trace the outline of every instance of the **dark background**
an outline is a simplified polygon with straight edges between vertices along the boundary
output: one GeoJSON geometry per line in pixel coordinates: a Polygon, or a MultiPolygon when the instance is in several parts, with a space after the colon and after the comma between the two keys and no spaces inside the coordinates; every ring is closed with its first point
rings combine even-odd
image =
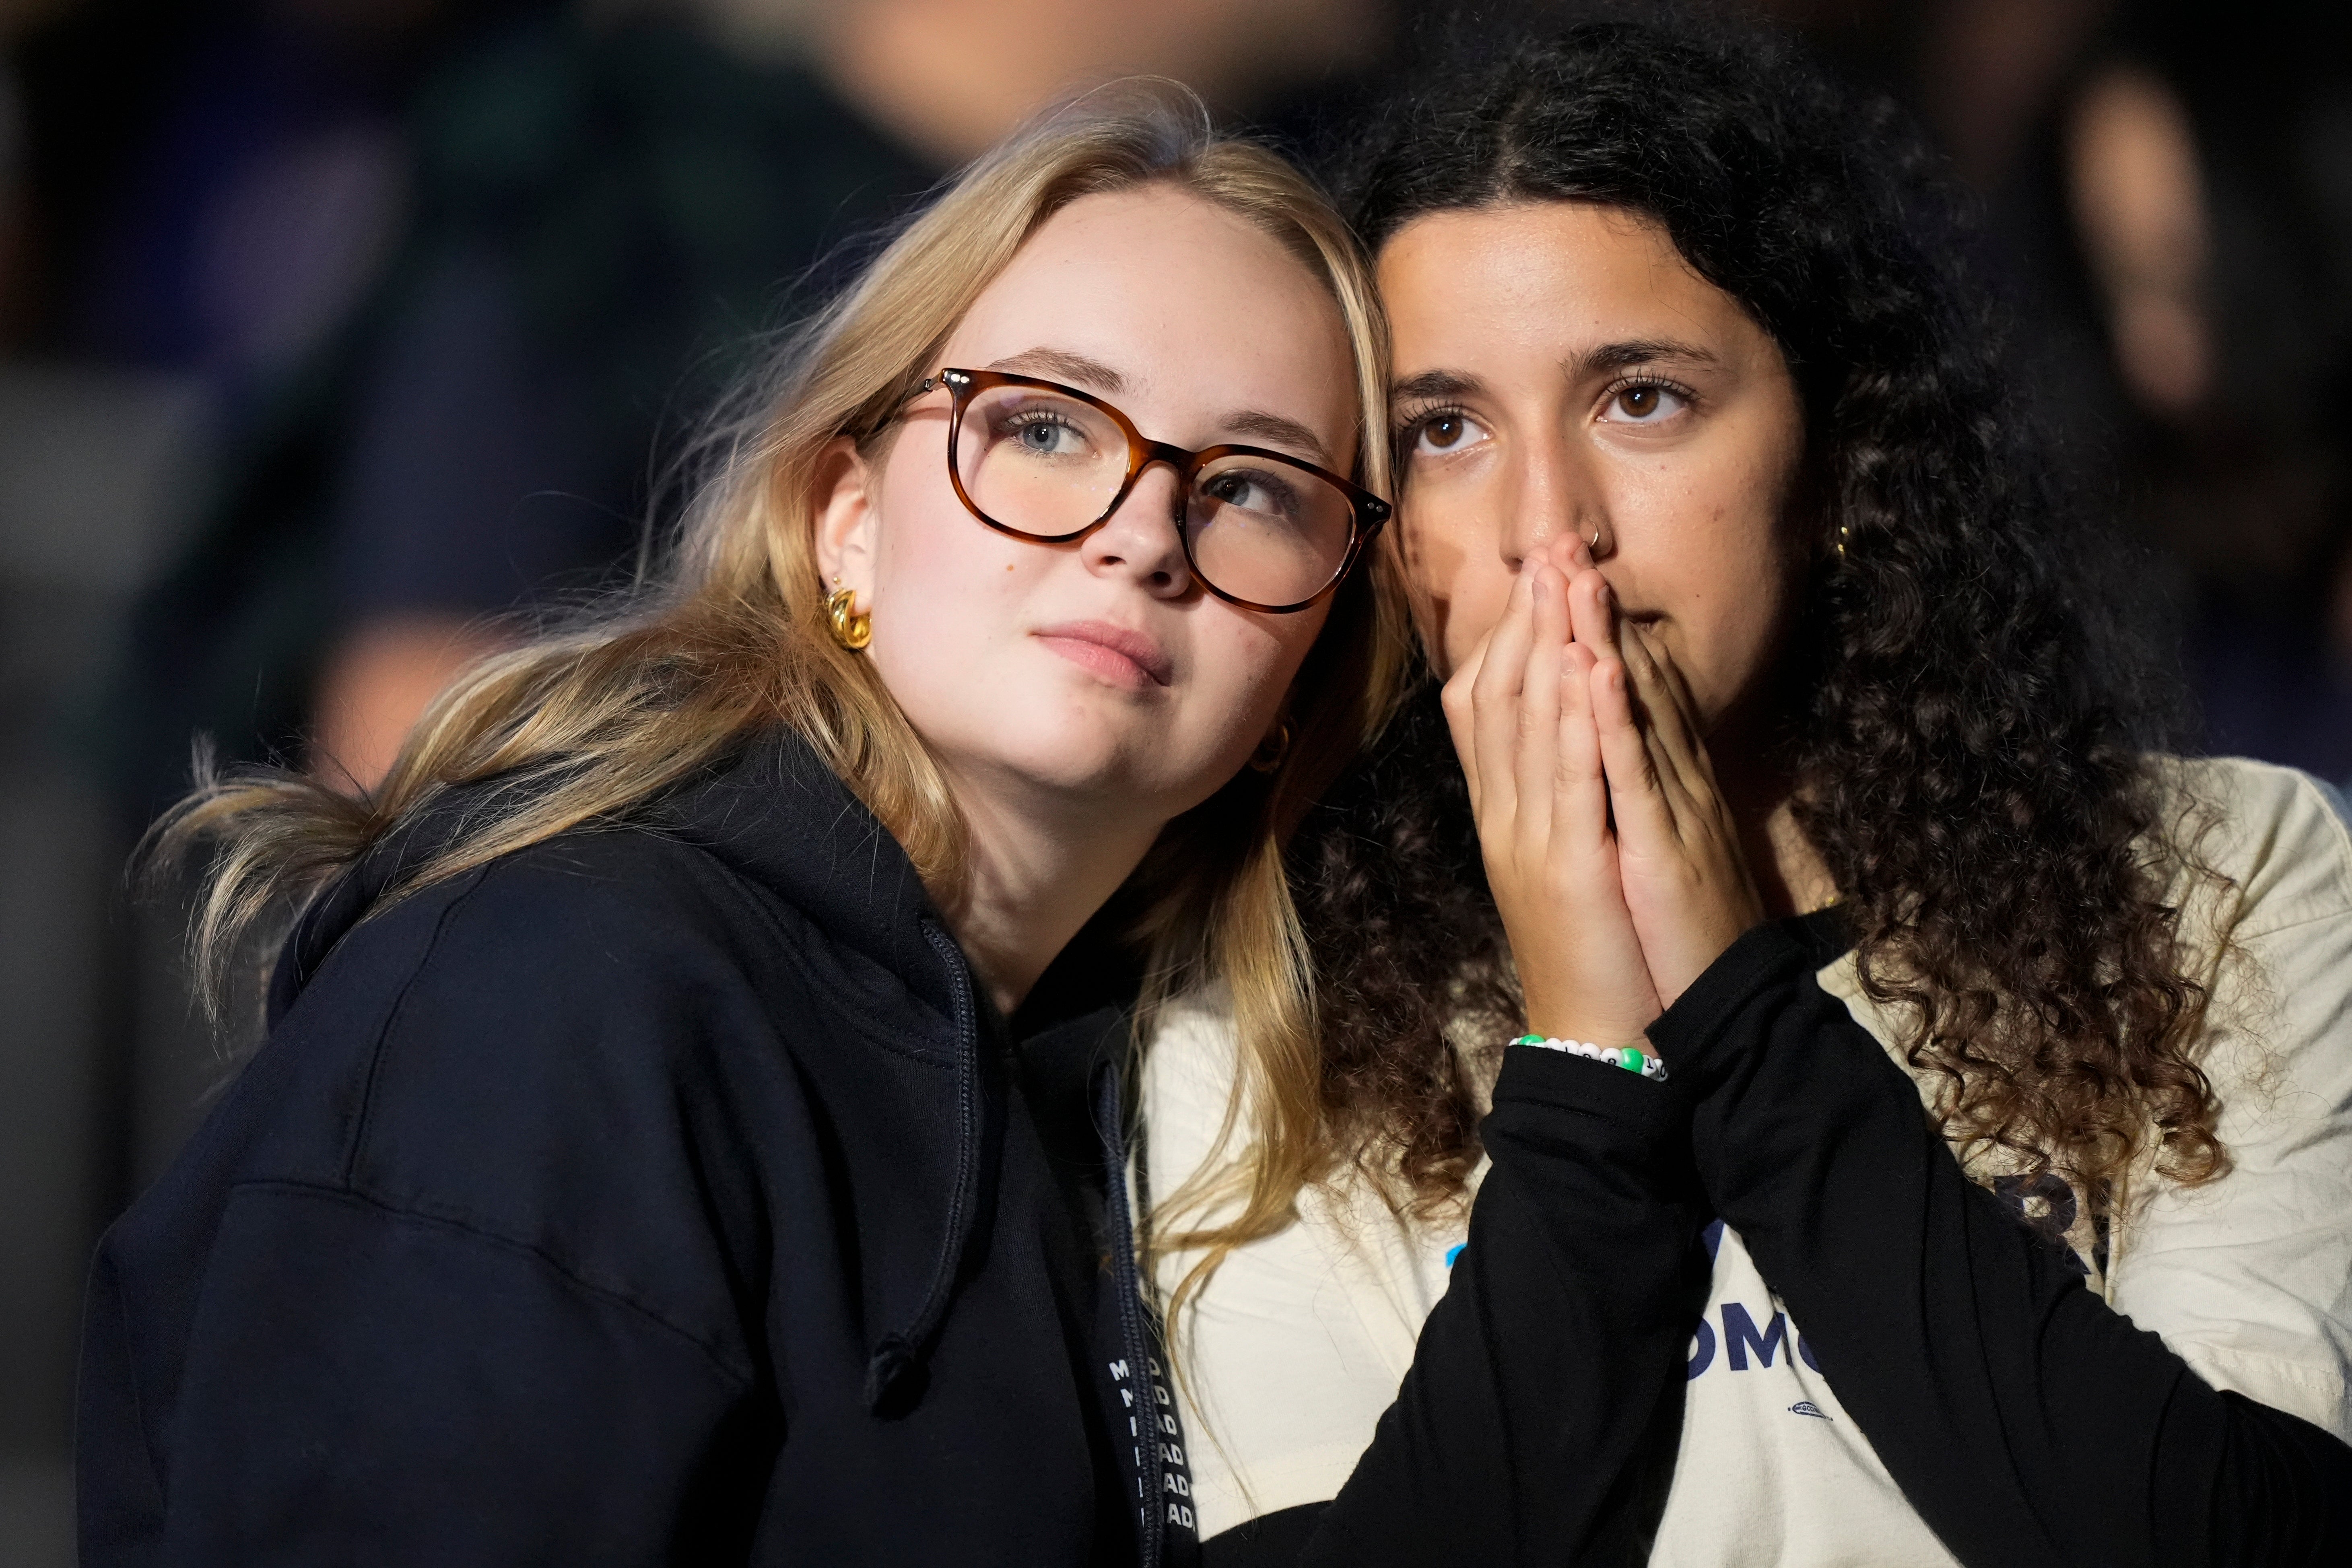
{"type": "MultiPolygon", "coordinates": [[[[122,871],[142,826],[187,784],[192,737],[360,787],[375,777],[407,720],[454,665],[623,571],[695,417],[772,331],[856,258],[853,241],[1038,104],[1087,79],[1137,70],[1175,77],[1311,158],[1393,62],[1432,46],[1434,7],[1400,0],[0,0],[0,1566],[70,1563],[69,1427],[80,1277],[96,1234],[173,1153],[241,1041],[191,1012],[181,958],[185,887],[134,900],[122,871]]],[[[2031,395],[2056,426],[2091,506],[2116,521],[2195,700],[2186,742],[2352,777],[2352,26],[2341,3],[2228,7],[2167,0],[1780,0],[1753,5],[1914,110],[1985,216],[1979,266],[2010,314],[2031,395]]],[[[1472,6],[1465,26],[1503,28],[1542,5],[1472,6]]]]}

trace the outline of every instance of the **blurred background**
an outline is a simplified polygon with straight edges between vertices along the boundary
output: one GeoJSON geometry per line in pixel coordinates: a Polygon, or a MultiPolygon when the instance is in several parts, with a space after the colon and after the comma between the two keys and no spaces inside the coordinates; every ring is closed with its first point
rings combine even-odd
{"type": "MultiPolygon", "coordinates": [[[[1391,64],[1428,43],[1438,7],[1412,0],[0,0],[0,1568],[70,1563],[69,1420],[81,1276],[96,1235],[173,1154],[242,1042],[192,1014],[181,959],[184,889],[134,900],[122,871],[142,827],[188,783],[192,740],[365,788],[442,678],[533,608],[574,599],[625,572],[646,520],[665,515],[667,463],[759,341],[856,261],[855,241],[1044,101],[1088,79],[1139,70],[1178,78],[1311,160],[1323,156],[1391,64]]],[[[2086,494],[2126,524],[2194,692],[2201,745],[2352,777],[2352,6],[2284,0],[2240,13],[2185,0],[1751,0],[1848,70],[1910,104],[1986,216],[1982,257],[2086,494]]],[[[1541,5],[1473,6],[1473,26],[1509,26],[1541,5]]]]}

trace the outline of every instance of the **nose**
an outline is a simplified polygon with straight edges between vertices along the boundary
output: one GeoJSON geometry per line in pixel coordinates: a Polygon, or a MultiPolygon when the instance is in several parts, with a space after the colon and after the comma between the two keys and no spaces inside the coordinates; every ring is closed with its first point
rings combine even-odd
{"type": "Polygon", "coordinates": [[[1108,519],[1079,542],[1080,557],[1090,572],[1127,577],[1155,597],[1178,598],[1189,592],[1193,583],[1176,521],[1179,498],[1175,475],[1164,462],[1147,468],[1108,519]]]}
{"type": "Polygon", "coordinates": [[[1507,568],[1515,574],[1554,540],[1571,536],[1591,540],[1607,531],[1607,497],[1586,453],[1562,435],[1523,445],[1521,461],[1513,468],[1511,487],[1506,498],[1498,543],[1507,568]]]}

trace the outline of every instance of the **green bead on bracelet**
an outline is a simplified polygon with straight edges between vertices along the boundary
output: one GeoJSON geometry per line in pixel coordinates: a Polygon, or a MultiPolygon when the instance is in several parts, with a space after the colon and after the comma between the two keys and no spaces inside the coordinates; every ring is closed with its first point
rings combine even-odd
{"type": "Polygon", "coordinates": [[[1607,1047],[1589,1042],[1554,1038],[1529,1034],[1515,1038],[1511,1044],[1553,1050],[1585,1058],[1623,1068],[1653,1081],[1664,1081],[1667,1076],[1664,1062],[1635,1047],[1607,1047]]]}

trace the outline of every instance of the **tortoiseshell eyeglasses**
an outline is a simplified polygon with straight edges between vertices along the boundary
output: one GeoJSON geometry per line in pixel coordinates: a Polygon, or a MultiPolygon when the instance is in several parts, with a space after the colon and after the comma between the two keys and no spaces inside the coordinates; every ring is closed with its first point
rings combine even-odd
{"type": "Polygon", "coordinates": [[[1297,458],[1250,445],[1224,444],[1194,450],[1145,438],[1121,411],[1097,396],[1061,384],[1022,375],[948,367],[919,384],[908,399],[944,386],[952,398],[947,448],[950,481],[959,498],[979,521],[1004,533],[1042,543],[1074,542],[1108,522],[1150,465],[1166,462],[1175,472],[1179,500],[1173,519],[1191,573],[1210,594],[1245,608],[1277,614],[1305,610],[1335,591],[1391,514],[1391,505],[1345,479],[1297,458]]]}

